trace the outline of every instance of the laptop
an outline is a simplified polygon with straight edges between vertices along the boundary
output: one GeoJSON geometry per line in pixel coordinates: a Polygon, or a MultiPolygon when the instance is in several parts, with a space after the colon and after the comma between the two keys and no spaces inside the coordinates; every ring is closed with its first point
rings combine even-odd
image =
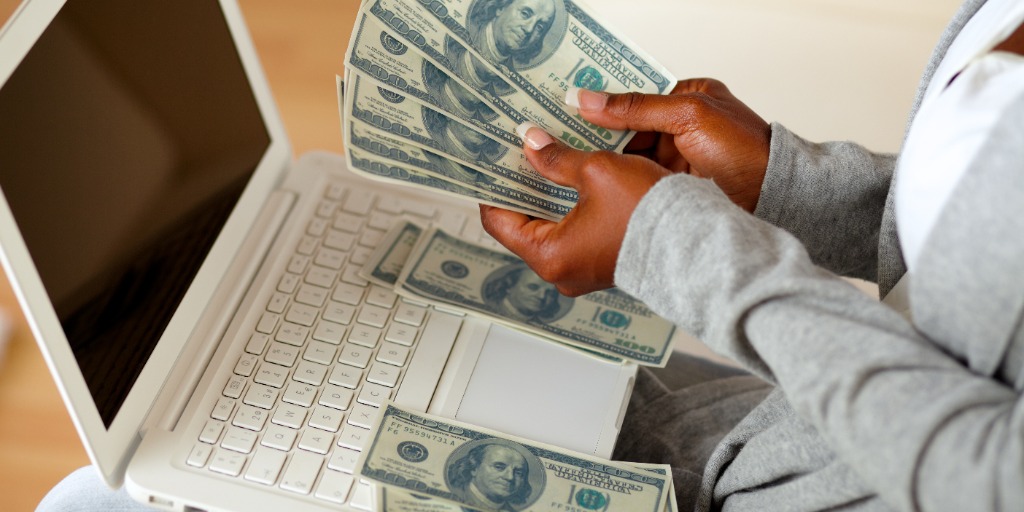
{"type": "MultiPolygon", "coordinates": [[[[370,510],[372,491],[354,475],[354,462],[384,401],[604,457],[611,454],[636,372],[635,365],[611,363],[548,341],[399,296],[360,278],[359,270],[390,225],[403,218],[436,223],[473,240],[493,244],[480,227],[475,204],[359,177],[346,170],[343,155],[315,152],[294,159],[238,6],[231,0],[141,2],[134,0],[32,0],[22,5],[0,33],[0,243],[3,264],[93,464],[111,488],[124,485],[136,500],[167,510],[370,510]]],[[[334,78],[325,70],[324,87],[332,87],[334,78]]]]}

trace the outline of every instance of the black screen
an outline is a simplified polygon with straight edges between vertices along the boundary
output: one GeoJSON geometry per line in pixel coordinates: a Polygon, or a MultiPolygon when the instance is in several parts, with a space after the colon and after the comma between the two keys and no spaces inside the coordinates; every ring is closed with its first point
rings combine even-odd
{"type": "Polygon", "coordinates": [[[270,141],[217,0],[140,1],[136,0],[69,0],[0,92],[0,184],[106,426],[110,426],[270,141]]]}

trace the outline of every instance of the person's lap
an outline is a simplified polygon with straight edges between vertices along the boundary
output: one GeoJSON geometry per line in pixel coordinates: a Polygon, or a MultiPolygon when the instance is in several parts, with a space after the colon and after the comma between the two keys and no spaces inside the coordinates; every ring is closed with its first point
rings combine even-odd
{"type": "Polygon", "coordinates": [[[640,369],[614,454],[614,459],[648,463],[668,464],[672,466],[679,510],[691,510],[696,500],[707,461],[722,438],[768,395],[772,388],[770,384],[740,369],[718,364],[705,359],[676,352],[665,369],[640,369]]]}

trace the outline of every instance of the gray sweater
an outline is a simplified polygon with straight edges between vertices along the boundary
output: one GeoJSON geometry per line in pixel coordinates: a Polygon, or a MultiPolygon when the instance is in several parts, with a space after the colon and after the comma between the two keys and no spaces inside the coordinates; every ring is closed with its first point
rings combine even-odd
{"type": "MultiPolygon", "coordinates": [[[[925,246],[910,291],[914,324],[839,278],[840,274],[877,280],[884,295],[905,271],[896,235],[891,187],[896,157],[874,154],[852,143],[813,144],[775,124],[773,130],[769,169],[755,217],[737,208],[711,182],[680,174],[662,180],[645,196],[630,221],[616,273],[616,284],[719,351],[775,385],[776,389],[716,447],[705,470],[698,510],[814,510],[834,508],[865,510],[1024,510],[1024,252],[1024,99],[1015,99],[948,202],[925,246]]],[[[924,77],[917,101],[953,38],[984,1],[970,0],[944,35],[924,77]]]]}

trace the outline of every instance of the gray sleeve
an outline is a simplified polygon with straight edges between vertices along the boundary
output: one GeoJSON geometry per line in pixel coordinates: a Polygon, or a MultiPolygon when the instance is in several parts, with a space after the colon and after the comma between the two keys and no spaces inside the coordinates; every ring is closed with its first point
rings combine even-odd
{"type": "Polygon", "coordinates": [[[816,265],[796,236],[748,215],[730,202],[711,182],[683,174],[662,179],[642,200],[629,223],[615,276],[617,285],[716,350],[735,359],[760,376],[778,384],[796,411],[817,429],[840,458],[889,504],[900,510],[1022,510],[1024,502],[1024,405],[1016,390],[977,374],[927,340],[899,314],[816,265]]]}
{"type": "Polygon", "coordinates": [[[873,153],[854,143],[846,142],[812,143],[800,138],[778,123],[773,123],[769,165],[755,214],[759,218],[789,231],[806,246],[814,262],[840,275],[874,281],[877,277],[877,252],[882,215],[896,160],[896,155],[873,153]]]}

